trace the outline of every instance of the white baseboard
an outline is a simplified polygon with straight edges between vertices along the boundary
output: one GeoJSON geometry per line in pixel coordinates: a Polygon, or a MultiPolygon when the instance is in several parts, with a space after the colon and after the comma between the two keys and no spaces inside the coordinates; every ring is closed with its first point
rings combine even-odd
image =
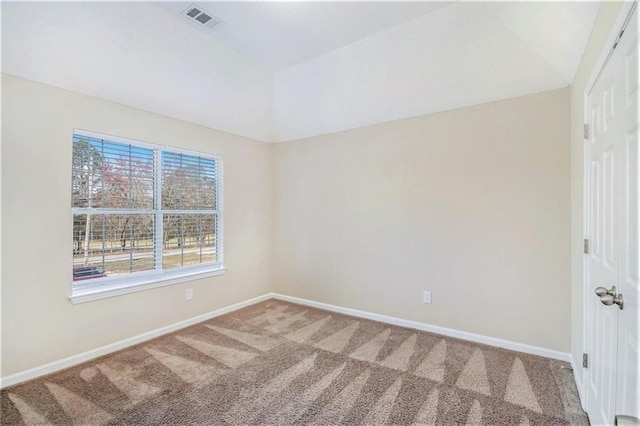
{"type": "Polygon", "coordinates": [[[495,338],[473,333],[398,318],[344,307],[313,301],[306,299],[274,293],[273,298],[307,306],[362,318],[400,326],[434,333],[469,341],[544,357],[572,363],[572,358],[571,354],[544,348],[511,341],[495,338]]]}
{"type": "MultiPolygon", "coordinates": [[[[71,367],[76,365],[172,332],[243,308],[272,298],[298,304],[352,316],[434,333],[469,341],[559,360],[569,362],[575,367],[571,354],[548,349],[486,336],[399,318],[323,303],[276,293],[268,293],[263,295],[200,315],[126,339],[40,366],[4,377],[0,378],[0,389],[71,367]]],[[[580,375],[575,375],[579,391],[581,391],[581,379],[580,375]]]]}
{"type": "Polygon", "coordinates": [[[64,369],[137,344],[219,316],[226,314],[251,305],[273,298],[273,293],[268,293],[263,295],[200,315],[129,338],[94,349],[53,362],[0,378],[0,389],[26,381],[64,369]]]}

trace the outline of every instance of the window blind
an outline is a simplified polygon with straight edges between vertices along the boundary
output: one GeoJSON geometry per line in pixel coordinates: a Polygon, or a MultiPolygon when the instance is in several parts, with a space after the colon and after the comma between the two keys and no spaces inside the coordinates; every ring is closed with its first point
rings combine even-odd
{"type": "Polygon", "coordinates": [[[93,280],[139,273],[148,273],[194,265],[219,262],[218,233],[221,213],[218,209],[219,185],[219,158],[146,146],[77,134],[73,138],[73,159],[72,163],[73,257],[74,280],[79,285],[85,285],[93,280]]]}
{"type": "Polygon", "coordinates": [[[162,151],[162,199],[163,221],[163,268],[170,268],[216,260],[216,211],[217,164],[213,159],[176,152],[162,151]]]}

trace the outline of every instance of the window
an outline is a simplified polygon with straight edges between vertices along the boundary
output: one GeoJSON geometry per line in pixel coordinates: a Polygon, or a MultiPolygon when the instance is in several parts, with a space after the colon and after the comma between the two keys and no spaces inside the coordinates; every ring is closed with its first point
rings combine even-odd
{"type": "Polygon", "coordinates": [[[185,151],[76,130],[73,137],[72,187],[73,239],[73,302],[91,300],[167,284],[191,278],[222,273],[222,159],[218,156],[185,151]]]}

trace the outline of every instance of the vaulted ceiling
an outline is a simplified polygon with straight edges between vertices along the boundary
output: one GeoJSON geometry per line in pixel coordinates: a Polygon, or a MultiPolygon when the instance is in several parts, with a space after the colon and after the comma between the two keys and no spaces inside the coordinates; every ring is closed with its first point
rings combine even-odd
{"type": "Polygon", "coordinates": [[[180,15],[192,3],[170,2],[147,3],[131,2],[74,3],[70,2],[2,2],[2,71],[12,74],[263,141],[282,141],[317,135],[564,87],[572,83],[600,4],[596,2],[200,2],[196,3],[224,23],[214,30],[200,28],[180,15]]]}

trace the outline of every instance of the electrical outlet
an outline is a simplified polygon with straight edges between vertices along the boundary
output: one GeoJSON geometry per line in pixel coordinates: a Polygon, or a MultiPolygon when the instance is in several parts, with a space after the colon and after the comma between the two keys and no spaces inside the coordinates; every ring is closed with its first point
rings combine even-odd
{"type": "Polygon", "coordinates": [[[423,294],[423,303],[427,304],[431,304],[432,303],[431,298],[431,292],[427,291],[424,291],[423,294]]]}
{"type": "Polygon", "coordinates": [[[192,300],[193,298],[193,290],[192,288],[188,288],[187,290],[186,288],[186,292],[185,299],[188,300],[192,300]]]}

